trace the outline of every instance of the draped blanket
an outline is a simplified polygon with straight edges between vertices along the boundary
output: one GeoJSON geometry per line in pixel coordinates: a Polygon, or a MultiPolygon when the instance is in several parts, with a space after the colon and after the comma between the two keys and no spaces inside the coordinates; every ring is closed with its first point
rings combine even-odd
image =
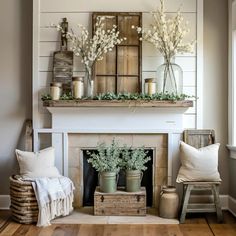
{"type": "Polygon", "coordinates": [[[69,214],[73,209],[72,202],[73,204],[73,194],[74,186],[72,181],[68,178],[63,176],[56,178],[37,178],[32,181],[32,185],[35,193],[38,204],[39,210],[37,226],[49,226],[51,220],[59,216],[65,216],[69,214]]]}

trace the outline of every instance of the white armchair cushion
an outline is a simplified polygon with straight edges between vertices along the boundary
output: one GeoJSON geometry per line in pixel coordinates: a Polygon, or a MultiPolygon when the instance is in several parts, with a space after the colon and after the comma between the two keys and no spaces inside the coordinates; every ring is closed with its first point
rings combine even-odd
{"type": "Polygon", "coordinates": [[[20,173],[23,177],[28,178],[52,177],[59,177],[61,176],[58,170],[55,166],[54,164],[55,158],[55,151],[53,147],[51,147],[42,150],[38,152],[29,152],[18,150],[16,148],[16,154],[20,169],[20,173]]]}
{"type": "Polygon", "coordinates": [[[180,155],[181,165],[176,181],[178,183],[189,181],[221,181],[220,175],[218,171],[218,152],[220,144],[218,143],[214,144],[198,149],[195,148],[181,141],[180,144],[180,155]]]}

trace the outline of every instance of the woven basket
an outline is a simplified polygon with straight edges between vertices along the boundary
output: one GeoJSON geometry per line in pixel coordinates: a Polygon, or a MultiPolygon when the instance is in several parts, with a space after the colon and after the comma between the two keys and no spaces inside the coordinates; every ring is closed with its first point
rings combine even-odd
{"type": "Polygon", "coordinates": [[[31,224],[32,223],[37,222],[38,216],[38,206],[37,202],[33,188],[30,181],[24,181],[19,178],[21,177],[16,175],[10,177],[10,190],[11,206],[12,215],[13,219],[19,223],[27,224],[31,224]]]}

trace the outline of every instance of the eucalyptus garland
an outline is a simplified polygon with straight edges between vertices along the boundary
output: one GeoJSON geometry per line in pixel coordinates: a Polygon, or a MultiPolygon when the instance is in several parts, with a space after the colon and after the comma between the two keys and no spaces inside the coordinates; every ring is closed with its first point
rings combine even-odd
{"type": "MultiPolygon", "coordinates": [[[[99,94],[99,95],[92,97],[84,97],[80,99],[75,99],[72,95],[71,93],[63,94],[60,98],[60,100],[109,100],[136,100],[155,101],[179,101],[187,99],[191,99],[195,98],[194,96],[190,96],[185,94],[176,95],[175,93],[167,93],[169,92],[162,93],[158,93],[151,95],[140,93],[119,93],[117,94],[109,92],[107,93],[99,94]]],[[[41,96],[42,101],[51,100],[52,100],[52,97],[48,94],[46,94],[41,96]]]]}

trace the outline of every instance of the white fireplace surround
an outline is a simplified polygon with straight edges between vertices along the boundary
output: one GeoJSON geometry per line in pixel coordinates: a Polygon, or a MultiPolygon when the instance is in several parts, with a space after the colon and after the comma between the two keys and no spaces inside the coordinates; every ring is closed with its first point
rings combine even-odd
{"type": "Polygon", "coordinates": [[[169,107],[164,108],[156,107],[128,107],[47,107],[52,116],[52,127],[47,129],[34,129],[34,151],[40,150],[40,134],[51,134],[51,141],[56,150],[56,165],[57,167],[63,175],[68,176],[68,135],[71,134],[166,134],[168,138],[168,184],[174,184],[179,165],[178,150],[179,146],[179,142],[182,137],[183,127],[183,115],[187,108],[185,107],[177,107],[179,108],[169,107]]]}

